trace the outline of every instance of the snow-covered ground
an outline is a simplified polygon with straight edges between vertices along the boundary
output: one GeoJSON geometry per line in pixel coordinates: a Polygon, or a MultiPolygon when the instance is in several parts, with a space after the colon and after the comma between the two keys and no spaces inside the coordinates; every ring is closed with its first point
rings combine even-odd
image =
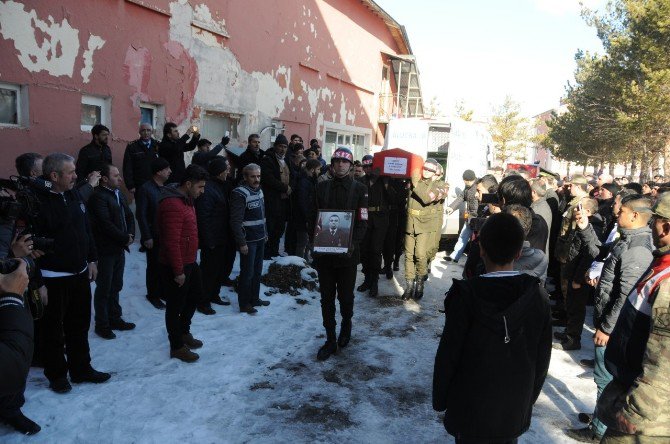
{"type": "MultiPolygon", "coordinates": [[[[435,261],[422,304],[400,301],[400,283],[380,277],[380,296],[376,300],[357,293],[352,340],[348,347],[327,361],[319,363],[314,356],[324,341],[318,292],[304,292],[296,297],[283,294],[262,297],[272,302],[253,317],[239,313],[234,292],[223,290],[234,301],[231,307],[215,307],[217,314],[209,317],[196,312],[191,331],[204,342],[199,361],[191,365],[170,358],[162,311],[155,310],[145,299],[144,276],[145,259],[135,245],[126,263],[125,286],[121,297],[125,320],[137,323],[135,331],[117,333],[117,339],[109,341],[96,337],[91,328],[90,343],[94,368],[113,373],[110,382],[101,385],[75,384],[71,393],[61,395],[51,392],[41,370],[33,368],[29,376],[24,412],[42,426],[42,431],[34,437],[23,437],[0,425],[0,443],[42,442],[55,443],[239,443],[243,442],[278,443],[350,442],[355,443],[418,443],[451,442],[442,425],[442,417],[431,409],[432,366],[445,316],[438,311],[453,278],[460,277],[462,266],[435,261]]],[[[596,385],[577,363],[578,359],[593,357],[591,331],[585,331],[582,351],[570,353],[554,351],[548,377],[534,411],[531,429],[519,440],[524,443],[570,442],[561,430],[578,424],[576,413],[593,411],[596,385]]],[[[395,274],[402,283],[402,271],[395,274]]]]}

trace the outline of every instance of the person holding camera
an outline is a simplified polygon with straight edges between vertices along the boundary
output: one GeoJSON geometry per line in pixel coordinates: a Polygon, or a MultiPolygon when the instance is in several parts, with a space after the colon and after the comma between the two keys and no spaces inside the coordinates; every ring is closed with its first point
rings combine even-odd
{"type": "Polygon", "coordinates": [[[186,167],[184,159],[184,153],[195,149],[200,138],[200,134],[196,126],[191,126],[186,130],[186,134],[180,137],[176,123],[169,122],[164,125],[163,132],[163,138],[160,143],[158,150],[159,156],[164,158],[169,162],[172,173],[167,183],[180,183],[185,171],[186,167]]]}
{"type": "Polygon", "coordinates": [[[40,426],[23,414],[20,408],[25,404],[24,392],[33,352],[33,321],[29,312],[24,305],[23,295],[27,288],[29,280],[26,262],[22,261],[17,262],[18,267],[10,273],[0,275],[0,422],[4,423],[19,432],[26,435],[32,435],[37,433],[41,430],[40,426]]]}
{"type": "Polygon", "coordinates": [[[66,393],[72,389],[67,377],[68,372],[73,383],[104,383],[112,376],[108,373],[99,372],[91,366],[88,337],[91,314],[91,293],[90,282],[97,278],[97,253],[85,205],[79,193],[74,187],[76,178],[74,159],[67,154],[53,153],[45,158],[43,164],[44,177],[51,182],[51,189],[37,189],[36,194],[40,202],[39,216],[35,220],[35,234],[53,239],[54,251],[39,258],[39,264],[49,296],[49,303],[45,309],[43,320],[44,372],[49,382],[49,388],[58,393],[66,393]]]}
{"type": "Polygon", "coordinates": [[[119,302],[119,294],[123,286],[123,276],[125,264],[125,251],[129,251],[129,247],[134,241],[135,229],[134,216],[120,188],[122,181],[118,167],[106,163],[101,170],[101,181],[88,204],[93,235],[98,253],[98,272],[94,297],[95,317],[95,333],[105,339],[114,339],[116,336],[112,330],[131,330],[135,328],[135,324],[122,320],[122,309],[119,302]]]}

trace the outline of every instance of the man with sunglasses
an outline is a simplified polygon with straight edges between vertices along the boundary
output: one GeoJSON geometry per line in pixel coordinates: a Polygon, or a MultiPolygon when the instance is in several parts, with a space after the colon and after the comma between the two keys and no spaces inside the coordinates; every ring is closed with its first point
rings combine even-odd
{"type": "Polygon", "coordinates": [[[439,193],[435,191],[433,178],[438,168],[438,161],[429,157],[424,163],[421,175],[416,172],[412,174],[407,214],[408,220],[405,235],[405,270],[406,284],[402,298],[406,300],[413,299],[419,300],[423,295],[424,277],[427,273],[428,252],[435,228],[434,220],[439,208],[432,204],[440,199],[439,193]]]}

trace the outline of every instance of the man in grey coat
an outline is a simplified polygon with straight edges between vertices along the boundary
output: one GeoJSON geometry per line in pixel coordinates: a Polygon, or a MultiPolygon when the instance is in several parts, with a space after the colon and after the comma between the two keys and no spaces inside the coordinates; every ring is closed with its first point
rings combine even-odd
{"type": "MultiPolygon", "coordinates": [[[[532,200],[531,209],[545,221],[550,230],[552,226],[552,210],[548,203],[546,198],[547,190],[546,185],[539,179],[534,179],[530,181],[532,194],[532,200]]],[[[549,254],[549,243],[551,236],[548,236],[547,243],[545,251],[549,254]]]]}
{"type": "MultiPolygon", "coordinates": [[[[595,349],[595,360],[594,379],[597,386],[597,398],[601,394],[607,384],[612,380],[612,376],[606,369],[604,356],[609,337],[613,330],[625,301],[634,286],[652,261],[653,241],[648,223],[652,215],[652,200],[639,194],[623,197],[617,219],[621,237],[612,246],[604,265],[596,290],[594,310],[594,326],[596,330],[594,337],[595,349]]],[[[567,430],[567,434],[577,440],[589,439],[598,440],[603,436],[607,428],[594,414],[592,423],[586,428],[567,430]]],[[[596,233],[586,218],[582,216],[577,222],[586,242],[595,245],[599,242],[596,233]]]]}

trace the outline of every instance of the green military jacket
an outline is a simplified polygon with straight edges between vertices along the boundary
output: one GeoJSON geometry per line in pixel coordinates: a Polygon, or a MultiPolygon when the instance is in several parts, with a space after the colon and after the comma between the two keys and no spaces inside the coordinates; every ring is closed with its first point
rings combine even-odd
{"type": "Polygon", "coordinates": [[[435,183],[430,179],[420,179],[417,183],[412,185],[409,191],[406,232],[414,234],[435,232],[435,219],[439,210],[438,207],[433,204],[438,195],[436,190],[433,185],[435,183]]]}

